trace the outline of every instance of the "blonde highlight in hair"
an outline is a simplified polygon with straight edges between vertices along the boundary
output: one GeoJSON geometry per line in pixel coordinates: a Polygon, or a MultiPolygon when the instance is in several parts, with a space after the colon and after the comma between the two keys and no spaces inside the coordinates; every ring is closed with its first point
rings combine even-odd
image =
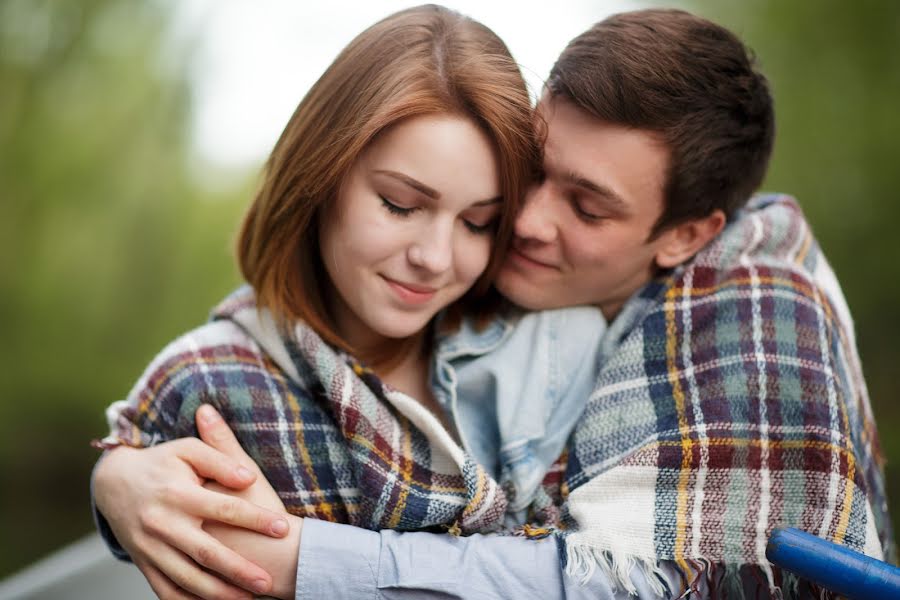
{"type": "Polygon", "coordinates": [[[327,305],[328,279],[320,255],[317,225],[325,207],[335,198],[343,180],[363,151],[379,133],[407,118],[429,114],[451,114],[470,119],[491,139],[497,158],[503,204],[490,263],[470,292],[457,305],[468,310],[485,299],[512,235],[514,221],[527,183],[537,166],[540,150],[534,134],[530,99],[520,72],[504,43],[487,26],[438,5],[426,5],[397,12],[363,31],[338,56],[298,105],[266,163],[262,185],[244,218],[237,245],[237,256],[242,274],[255,290],[259,305],[268,308],[281,322],[302,321],[315,330],[326,342],[348,351],[354,351],[338,333],[327,305]]]}

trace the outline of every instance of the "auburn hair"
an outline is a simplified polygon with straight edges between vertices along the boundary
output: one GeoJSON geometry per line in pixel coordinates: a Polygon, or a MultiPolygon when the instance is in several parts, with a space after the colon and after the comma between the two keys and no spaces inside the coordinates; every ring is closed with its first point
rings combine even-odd
{"type": "Polygon", "coordinates": [[[488,135],[496,154],[503,202],[489,265],[468,294],[455,304],[456,309],[472,310],[492,294],[492,279],[503,260],[524,191],[539,162],[540,150],[534,131],[531,101],[519,68],[501,39],[486,26],[442,6],[425,5],[396,12],[365,30],[349,43],[302,99],[277,142],[265,166],[262,184],[245,216],[237,244],[237,258],[244,278],[255,290],[259,306],[268,308],[279,322],[303,321],[330,344],[354,353],[339,333],[327,305],[329,280],[321,260],[317,229],[324,208],[334,199],[347,173],[370,142],[383,130],[413,116],[448,113],[469,119],[488,135]]]}

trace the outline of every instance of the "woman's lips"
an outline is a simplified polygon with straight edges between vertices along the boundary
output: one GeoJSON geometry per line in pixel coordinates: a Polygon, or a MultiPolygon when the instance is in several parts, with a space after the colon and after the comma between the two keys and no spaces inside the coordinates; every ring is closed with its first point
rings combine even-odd
{"type": "Polygon", "coordinates": [[[382,276],[389,286],[402,301],[409,304],[422,304],[427,302],[433,298],[437,290],[435,288],[397,281],[387,277],[382,276]]]}

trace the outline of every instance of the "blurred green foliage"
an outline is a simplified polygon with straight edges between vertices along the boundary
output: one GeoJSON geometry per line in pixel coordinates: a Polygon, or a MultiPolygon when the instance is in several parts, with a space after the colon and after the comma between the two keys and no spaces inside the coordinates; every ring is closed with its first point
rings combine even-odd
{"type": "Polygon", "coordinates": [[[185,74],[166,34],[168,15],[161,3],[118,0],[79,1],[19,0],[0,3],[0,295],[2,399],[0,409],[0,576],[91,530],[87,476],[98,454],[87,443],[105,431],[103,409],[111,400],[123,397],[157,350],[178,333],[203,321],[210,306],[238,282],[229,248],[249,187],[241,184],[225,196],[202,188],[190,174],[190,92],[185,74]]]}
{"type": "MultiPolygon", "coordinates": [[[[163,3],[128,0],[0,0],[0,324],[3,334],[0,361],[0,578],[90,530],[88,479],[96,454],[87,441],[104,433],[103,407],[124,395],[156,351],[176,335],[202,321],[210,307],[238,282],[230,247],[240,214],[252,192],[252,177],[238,175],[226,193],[207,188],[195,176],[189,141],[191,100],[185,63],[191,49],[168,35],[169,11],[163,3]]],[[[900,389],[894,370],[900,363],[898,316],[894,304],[900,296],[900,248],[895,231],[900,205],[891,199],[900,185],[900,50],[900,2],[776,1],[698,1],[679,4],[730,26],[756,50],[776,95],[779,132],[768,189],[791,192],[800,199],[841,281],[857,323],[858,339],[888,462],[889,491],[895,515],[900,514],[900,441],[894,433],[900,421],[900,407],[893,402],[900,389]]]]}

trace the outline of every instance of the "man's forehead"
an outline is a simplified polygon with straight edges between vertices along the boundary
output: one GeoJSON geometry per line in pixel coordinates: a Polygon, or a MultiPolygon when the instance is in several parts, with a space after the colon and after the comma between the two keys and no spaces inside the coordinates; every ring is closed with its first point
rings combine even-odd
{"type": "Polygon", "coordinates": [[[655,214],[662,210],[664,188],[669,159],[669,149],[655,132],[618,125],[597,118],[566,98],[557,96],[549,97],[545,94],[537,108],[547,127],[544,148],[544,170],[547,177],[560,184],[573,185],[602,197],[617,199],[619,204],[630,208],[624,212],[655,214]]]}
{"type": "Polygon", "coordinates": [[[549,174],[570,180],[584,180],[593,181],[596,175],[592,176],[591,162],[587,159],[595,138],[585,134],[585,128],[578,127],[578,121],[587,115],[580,115],[581,109],[571,110],[574,106],[569,102],[556,97],[551,97],[545,94],[537,105],[537,111],[544,120],[546,128],[544,139],[543,154],[544,170],[549,174]],[[560,111],[559,107],[563,100],[571,105],[568,110],[560,111]]]}
{"type": "Polygon", "coordinates": [[[536,107],[537,113],[542,120],[545,128],[544,143],[544,156],[551,155],[557,162],[564,159],[566,155],[572,153],[592,137],[585,134],[592,129],[589,125],[602,123],[570,101],[556,96],[551,97],[545,94],[536,107]]]}

